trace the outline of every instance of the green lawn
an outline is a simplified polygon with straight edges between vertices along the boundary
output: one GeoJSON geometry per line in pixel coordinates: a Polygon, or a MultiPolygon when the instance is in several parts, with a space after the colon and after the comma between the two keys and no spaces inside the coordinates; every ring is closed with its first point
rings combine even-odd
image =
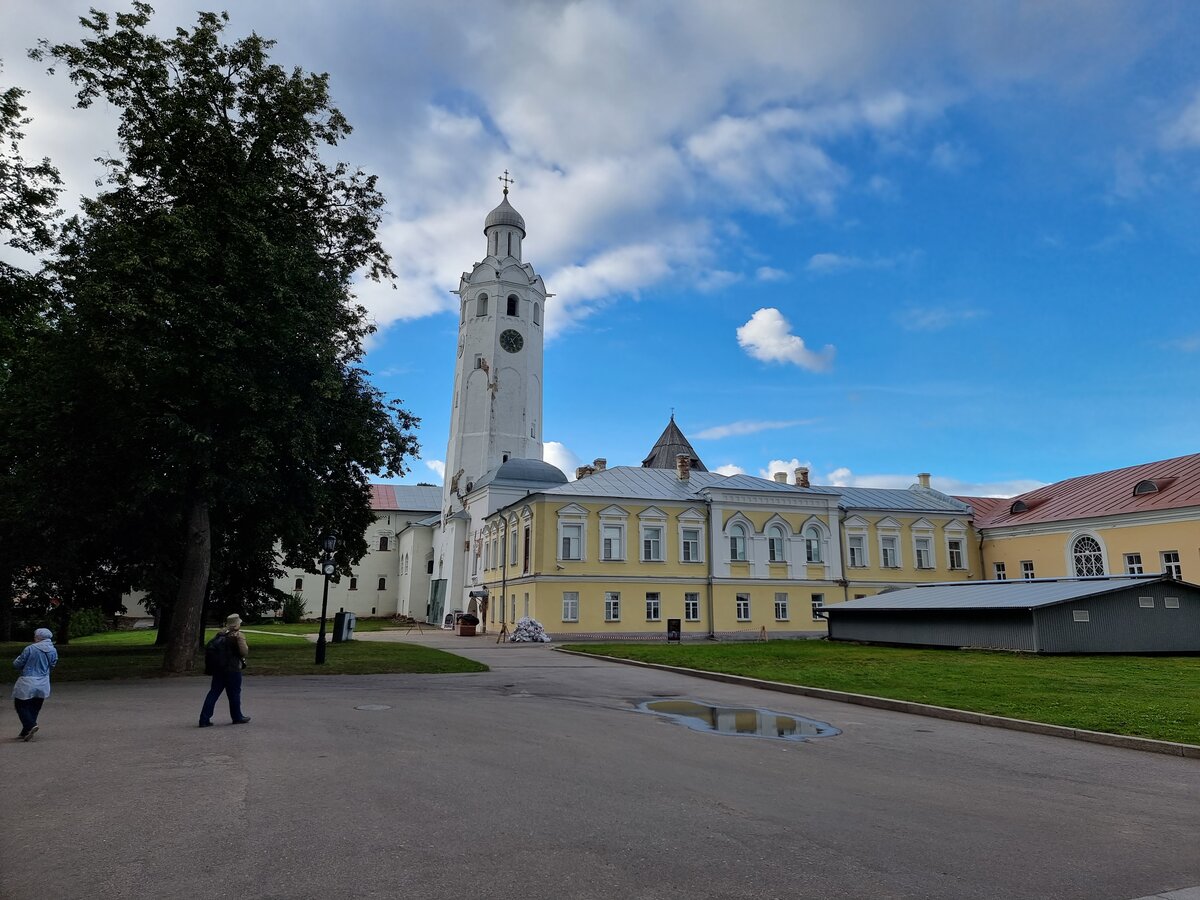
{"type": "Polygon", "coordinates": [[[887,697],[1078,728],[1196,744],[1200,744],[1200,657],[1048,656],[981,651],[935,650],[877,647],[809,640],[695,645],[592,644],[566,645],[568,649],[796,684],[887,697]]]}
{"type": "MultiPolygon", "coordinates": [[[[289,675],[469,673],[487,671],[486,666],[449,653],[410,644],[355,641],[327,645],[326,663],[320,667],[314,663],[315,645],[294,634],[250,634],[246,636],[250,651],[246,675],[289,675]]],[[[164,649],[153,646],[154,630],[107,632],[73,640],[68,645],[59,645],[60,660],[52,676],[55,682],[81,681],[160,676],[164,649]]],[[[10,661],[0,664],[0,683],[12,683],[17,673],[10,665],[24,645],[19,643],[0,643],[0,659],[10,661]]],[[[203,674],[203,657],[199,653],[193,674],[203,674]]]]}

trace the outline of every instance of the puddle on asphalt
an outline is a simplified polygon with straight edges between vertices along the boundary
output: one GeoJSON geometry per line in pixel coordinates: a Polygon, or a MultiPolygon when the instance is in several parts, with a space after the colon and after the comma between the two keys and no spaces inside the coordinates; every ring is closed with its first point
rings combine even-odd
{"type": "Polygon", "coordinates": [[[675,719],[693,730],[734,735],[742,735],[798,741],[816,737],[827,737],[841,734],[840,730],[826,723],[804,717],[788,715],[764,709],[714,706],[686,700],[652,700],[638,704],[638,710],[675,719]]]}
{"type": "Polygon", "coordinates": [[[377,704],[364,704],[353,707],[357,710],[372,711],[381,711],[393,708],[389,705],[377,704]]]}

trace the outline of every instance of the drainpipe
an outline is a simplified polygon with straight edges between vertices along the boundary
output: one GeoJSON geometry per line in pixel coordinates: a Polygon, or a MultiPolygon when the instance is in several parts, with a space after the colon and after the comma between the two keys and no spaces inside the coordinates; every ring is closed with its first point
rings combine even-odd
{"type": "Polygon", "coordinates": [[[713,590],[714,586],[713,563],[715,537],[716,533],[713,529],[713,513],[711,496],[705,498],[708,526],[708,537],[710,545],[707,555],[707,600],[708,640],[716,640],[714,625],[714,607],[713,590]]]}
{"type": "Polygon", "coordinates": [[[844,518],[843,511],[839,508],[837,514],[839,547],[842,569],[841,585],[843,588],[843,602],[849,601],[848,590],[848,547],[845,541],[844,526],[844,518]]]}

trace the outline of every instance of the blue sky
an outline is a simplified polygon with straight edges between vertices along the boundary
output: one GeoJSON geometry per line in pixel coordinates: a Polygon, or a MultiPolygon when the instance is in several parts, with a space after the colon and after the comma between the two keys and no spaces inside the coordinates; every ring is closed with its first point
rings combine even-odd
{"type": "MultiPolygon", "coordinates": [[[[364,284],[358,293],[381,327],[366,359],[378,385],[422,418],[422,455],[404,481],[441,481],[453,371],[457,275],[483,256],[482,218],[500,199],[498,175],[506,168],[517,178],[510,200],[528,222],[525,255],[557,296],[548,304],[544,412],[547,458],[567,469],[601,455],[612,465],[638,464],[674,413],[709,468],[764,474],[776,464],[808,464],[817,483],[904,487],[926,470],[943,491],[1009,494],[1064,477],[1200,451],[1200,256],[1200,12],[1190,3],[737,2],[305,3],[263,0],[233,5],[231,36],[254,30],[278,40],[275,60],[330,73],[333,96],[357,130],[335,155],[378,174],[390,204],[382,236],[395,261],[397,287],[364,284]]],[[[49,0],[33,5],[0,36],[3,80],[31,90],[27,155],[50,155],[68,177],[67,207],[93,188],[93,156],[114,146],[111,110],[73,111],[67,79],[48,77],[22,53],[36,38],[77,39],[84,5],[49,0]]],[[[162,30],[192,22],[194,3],[155,3],[162,30]]]]}

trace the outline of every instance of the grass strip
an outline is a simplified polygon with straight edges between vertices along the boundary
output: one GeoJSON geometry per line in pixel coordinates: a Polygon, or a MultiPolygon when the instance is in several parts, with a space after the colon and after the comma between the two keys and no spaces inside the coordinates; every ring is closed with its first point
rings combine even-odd
{"type": "MultiPolygon", "coordinates": [[[[468,673],[488,671],[485,665],[437,649],[402,643],[355,641],[327,645],[326,663],[320,666],[314,664],[315,644],[290,634],[248,634],[249,655],[246,676],[271,675],[405,674],[468,673]]],[[[87,681],[162,676],[164,648],[152,645],[155,638],[153,629],[124,632],[110,632],[72,640],[69,644],[58,646],[60,660],[52,675],[54,682],[87,681]]],[[[0,643],[0,659],[13,660],[25,645],[20,643],[0,643]]],[[[13,683],[17,674],[10,661],[0,666],[0,683],[13,683]]],[[[193,675],[203,675],[203,654],[198,653],[193,675]]]]}
{"type": "Polygon", "coordinates": [[[1089,730],[1195,744],[1200,742],[1200,657],[1052,656],[985,651],[892,648],[809,640],[779,641],[765,643],[656,645],[636,644],[581,644],[565,646],[577,651],[930,704],[1089,730]]]}

